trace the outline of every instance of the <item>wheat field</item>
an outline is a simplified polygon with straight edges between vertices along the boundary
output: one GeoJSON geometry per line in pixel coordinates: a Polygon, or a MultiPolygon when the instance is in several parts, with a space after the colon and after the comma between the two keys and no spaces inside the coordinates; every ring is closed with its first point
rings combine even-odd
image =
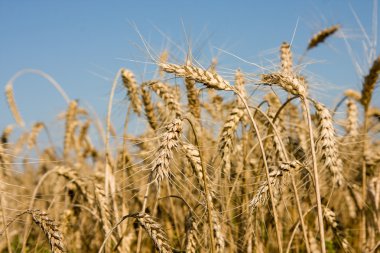
{"type": "Polygon", "coordinates": [[[320,102],[309,88],[309,79],[301,65],[308,52],[323,47],[326,40],[332,40],[341,27],[335,24],[315,34],[305,46],[303,57],[295,61],[290,43],[284,42],[278,48],[278,63],[275,68],[263,69],[262,73],[246,73],[238,69],[227,77],[220,69],[217,59],[210,59],[208,67],[203,67],[190,56],[180,62],[168,51],[164,51],[157,57],[150,55],[157,71],[148,79],[139,81],[127,67],[116,72],[110,95],[106,120],[101,120],[78,101],[70,99],[62,88],[46,73],[36,71],[32,73],[45,77],[67,101],[67,111],[57,113],[57,120],[63,124],[63,132],[52,132],[48,123],[36,121],[31,129],[27,129],[18,107],[13,85],[16,78],[24,73],[18,73],[5,86],[5,95],[14,120],[2,132],[0,150],[0,187],[1,191],[0,252],[214,252],[378,252],[380,248],[380,154],[378,135],[380,128],[380,109],[373,106],[372,96],[380,75],[380,56],[376,58],[362,79],[361,90],[347,90],[340,94],[342,99],[338,105],[330,108],[320,102]],[[122,126],[115,126],[111,119],[115,93],[119,89],[125,94],[129,109],[123,113],[122,126]],[[40,142],[52,135],[59,136],[62,143],[40,142]],[[129,128],[138,128],[135,134],[130,134],[129,128]],[[123,135],[117,134],[115,128],[122,129],[123,135]],[[95,145],[95,139],[101,140],[102,145],[95,145]],[[346,112],[338,117],[337,110],[346,112]]]}

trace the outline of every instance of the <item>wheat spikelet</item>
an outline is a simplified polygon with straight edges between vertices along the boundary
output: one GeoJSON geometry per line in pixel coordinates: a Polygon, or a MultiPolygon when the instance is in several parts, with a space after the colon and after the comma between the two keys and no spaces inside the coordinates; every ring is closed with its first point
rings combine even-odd
{"type": "Polygon", "coordinates": [[[142,103],[139,97],[139,89],[134,75],[132,71],[126,69],[122,69],[121,71],[121,75],[124,87],[127,89],[127,93],[130,99],[133,110],[137,115],[141,114],[142,107],[142,103]]]}
{"type": "Polygon", "coordinates": [[[7,101],[8,104],[13,117],[17,123],[18,124],[22,127],[24,127],[25,124],[20,114],[17,106],[15,100],[14,95],[13,88],[12,84],[7,84],[5,88],[5,93],[7,101]]]}
{"type": "Polygon", "coordinates": [[[148,234],[149,236],[153,241],[157,250],[161,253],[168,253],[172,252],[172,250],[169,244],[166,233],[165,232],[160,224],[153,220],[153,218],[149,215],[145,213],[137,213],[139,214],[132,215],[144,229],[148,234]]]}
{"type": "Polygon", "coordinates": [[[369,73],[364,79],[362,91],[361,100],[360,100],[363,105],[366,109],[369,107],[372,98],[372,94],[379,77],[380,71],[380,57],[378,57],[373,63],[371,69],[370,67],[369,73]]]}
{"type": "Polygon", "coordinates": [[[357,136],[359,132],[358,127],[359,129],[358,122],[358,109],[356,104],[354,100],[352,99],[348,99],[347,102],[347,117],[346,132],[348,136],[357,136]]]}
{"type": "Polygon", "coordinates": [[[172,122],[166,126],[166,131],[160,139],[160,145],[158,152],[157,150],[157,155],[153,163],[151,170],[151,180],[160,183],[161,181],[169,176],[169,164],[172,157],[172,149],[178,146],[179,136],[182,130],[182,120],[177,118],[172,122]]]}
{"type": "Polygon", "coordinates": [[[204,70],[195,66],[186,65],[182,65],[168,64],[158,64],[165,72],[169,73],[173,73],[177,76],[181,77],[188,78],[197,82],[202,83],[209,88],[220,90],[233,90],[231,85],[219,75],[206,70],[204,70]]]}
{"type": "Polygon", "coordinates": [[[360,93],[356,91],[351,89],[346,89],[348,90],[345,90],[344,94],[346,97],[354,99],[354,100],[359,102],[361,99],[361,95],[360,93]]]}
{"type": "Polygon", "coordinates": [[[173,94],[173,93],[167,85],[161,82],[153,81],[152,81],[147,84],[152,88],[152,90],[156,92],[158,96],[162,98],[167,106],[169,110],[169,111],[174,113],[174,115],[179,116],[181,115],[181,110],[179,102],[173,94]]]}
{"type": "Polygon", "coordinates": [[[319,138],[318,144],[317,148],[321,156],[322,161],[324,166],[330,171],[333,176],[333,182],[340,186],[343,184],[344,180],[342,173],[342,162],[338,156],[338,149],[335,135],[335,131],[330,113],[326,107],[320,103],[316,102],[314,104],[316,111],[317,116],[319,120],[318,124],[319,138]]]}
{"type": "MultiPolygon", "coordinates": [[[[296,161],[292,161],[294,162],[287,163],[283,163],[275,169],[270,172],[269,175],[269,181],[270,183],[273,187],[273,189],[280,189],[280,186],[281,178],[292,170],[296,170],[299,165],[300,164],[296,161]]],[[[267,180],[265,180],[261,182],[256,194],[255,195],[250,202],[249,205],[252,211],[254,211],[258,206],[262,206],[263,205],[267,202],[269,191],[269,186],[267,180]]]]}
{"type": "Polygon", "coordinates": [[[341,225],[336,218],[336,214],[330,209],[324,206],[323,208],[324,216],[325,219],[328,225],[331,227],[341,246],[345,252],[351,252],[351,247],[346,238],[345,237],[343,230],[344,231],[341,225]]]}
{"type": "Polygon", "coordinates": [[[324,42],[326,38],[330,36],[336,32],[340,27],[339,25],[335,25],[328,28],[322,30],[317,33],[318,34],[313,35],[308,44],[307,50],[309,50],[319,45],[319,44],[324,42]]]}
{"type": "Polygon", "coordinates": [[[303,79],[298,78],[292,75],[288,75],[288,74],[285,75],[281,73],[273,73],[269,74],[265,74],[261,75],[261,82],[262,82],[269,85],[277,85],[284,89],[287,92],[292,94],[296,96],[306,97],[307,93],[305,87],[305,85],[303,79]]]}
{"type": "Polygon", "coordinates": [[[36,122],[33,126],[30,134],[28,140],[28,147],[31,148],[36,145],[36,140],[39,133],[44,127],[44,123],[42,122],[36,122]]]}
{"type": "Polygon", "coordinates": [[[281,67],[281,71],[284,73],[291,73],[292,71],[293,64],[292,53],[290,48],[290,44],[286,43],[288,42],[283,42],[280,48],[281,67]]]}

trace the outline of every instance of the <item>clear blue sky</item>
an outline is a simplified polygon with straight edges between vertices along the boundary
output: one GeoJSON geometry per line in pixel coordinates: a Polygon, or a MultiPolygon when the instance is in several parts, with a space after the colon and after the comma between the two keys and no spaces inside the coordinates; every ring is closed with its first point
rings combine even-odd
{"type": "MultiPolygon", "coordinates": [[[[147,61],[145,52],[140,49],[141,41],[131,23],[135,24],[157,53],[166,46],[175,49],[159,31],[163,31],[166,35],[186,49],[185,30],[193,41],[193,46],[208,56],[218,54],[217,47],[238,55],[249,61],[270,65],[269,60],[278,60],[278,48],[282,41],[290,41],[298,19],[298,26],[293,43],[295,54],[301,55],[311,35],[321,29],[337,23],[341,24],[360,61],[365,62],[361,43],[364,38],[350,8],[354,9],[367,31],[371,32],[371,19],[373,2],[368,0],[354,1],[332,0],[249,1],[116,1],[72,0],[68,1],[34,0],[0,0],[0,82],[3,88],[7,81],[19,70],[26,68],[39,69],[53,76],[63,87],[70,97],[80,99],[81,104],[91,104],[102,118],[105,114],[108,96],[114,74],[121,66],[134,70],[137,76],[144,72],[144,64],[128,61],[123,59],[147,61]]],[[[309,54],[309,59],[317,62],[306,69],[341,91],[348,87],[360,89],[360,79],[356,74],[343,39],[335,37],[328,40],[327,44],[316,49],[309,54]]],[[[15,81],[15,97],[22,115],[29,126],[37,120],[54,121],[54,115],[66,108],[64,101],[43,78],[27,75],[15,81]]],[[[225,54],[220,54],[220,67],[240,68],[250,72],[260,72],[256,68],[225,54]]],[[[13,121],[3,94],[0,98],[0,129],[13,121]]],[[[125,108],[120,101],[115,113],[121,115],[125,108]]],[[[328,96],[329,103],[336,101],[334,96],[328,96]]],[[[324,87],[320,87],[319,91],[322,95],[324,87]]],[[[339,94],[334,90],[331,94],[339,94]]]]}

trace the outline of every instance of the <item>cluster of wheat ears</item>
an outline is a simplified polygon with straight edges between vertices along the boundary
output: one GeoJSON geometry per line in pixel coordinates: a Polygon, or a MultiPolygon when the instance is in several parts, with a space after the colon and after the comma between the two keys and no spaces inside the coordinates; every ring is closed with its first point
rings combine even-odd
{"type": "MultiPolygon", "coordinates": [[[[0,252],[44,252],[49,249],[54,252],[222,252],[375,252],[379,249],[380,231],[380,150],[375,136],[380,130],[380,110],[371,106],[371,98],[380,73],[380,57],[376,58],[362,81],[362,91],[347,90],[337,108],[330,110],[310,95],[308,80],[293,63],[291,45],[284,42],[280,47],[280,66],[259,75],[246,74],[236,69],[233,83],[217,73],[217,62],[213,61],[207,70],[188,57],[184,64],[172,64],[167,50],[154,60],[158,70],[152,80],[138,83],[130,70],[122,69],[117,73],[112,88],[104,128],[101,121],[75,100],[69,99],[57,82],[45,73],[34,70],[26,70],[15,75],[4,87],[9,107],[21,133],[19,137],[12,136],[12,124],[3,131],[0,148],[0,188],[1,192],[0,225],[0,252]],[[57,88],[67,101],[67,110],[57,118],[64,122],[63,145],[44,145],[38,142],[42,133],[49,137],[49,126],[42,122],[35,123],[31,130],[25,130],[23,119],[16,105],[13,89],[14,79],[28,72],[41,75],[57,88]],[[129,106],[125,116],[122,135],[116,133],[110,117],[116,87],[121,84],[125,88],[129,106]],[[336,109],[346,105],[346,117],[334,120],[336,109]],[[130,134],[127,127],[140,129],[137,134],[130,134]],[[94,138],[100,139],[104,145],[94,145],[94,138]],[[37,157],[33,159],[28,156],[32,150],[37,157]],[[262,99],[255,97],[261,91],[262,99]],[[344,134],[337,135],[337,129],[344,134]]],[[[333,26],[314,35],[309,42],[306,52],[315,48],[340,29],[333,26]]]]}

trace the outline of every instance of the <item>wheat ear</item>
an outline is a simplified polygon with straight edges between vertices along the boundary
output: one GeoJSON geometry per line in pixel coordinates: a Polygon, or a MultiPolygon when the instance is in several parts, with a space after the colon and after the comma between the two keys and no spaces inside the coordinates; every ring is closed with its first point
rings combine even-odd
{"type": "MultiPolygon", "coordinates": [[[[269,183],[273,186],[271,187],[275,189],[279,189],[281,188],[280,181],[281,183],[281,178],[291,171],[289,170],[296,170],[299,165],[298,161],[293,161],[295,162],[287,163],[288,162],[283,163],[277,168],[273,170],[269,173],[269,179],[270,177],[269,183]]],[[[267,180],[265,180],[261,182],[256,194],[254,196],[251,200],[249,205],[252,211],[253,211],[258,207],[263,205],[267,202],[269,189],[269,185],[267,180]]]]}
{"type": "MultiPolygon", "coordinates": [[[[11,225],[16,219],[25,214],[30,214],[34,223],[39,226],[44,233],[49,242],[52,253],[61,253],[65,252],[65,249],[63,241],[63,237],[59,229],[58,230],[58,226],[53,219],[49,218],[46,212],[38,210],[39,209],[29,209],[19,214],[10,221],[5,227],[5,229],[11,225]]],[[[2,235],[4,231],[1,231],[0,236],[2,235]]]]}
{"type": "Polygon", "coordinates": [[[156,92],[159,97],[164,101],[170,112],[173,112],[177,117],[181,116],[181,110],[179,102],[173,94],[168,85],[161,82],[156,81],[152,81],[147,83],[148,86],[155,92],[156,92]]]}
{"type": "Polygon", "coordinates": [[[361,99],[361,93],[360,93],[357,91],[351,89],[347,89],[346,91],[345,89],[344,95],[349,98],[351,98],[357,101],[360,101],[361,99]]]}
{"type": "Polygon", "coordinates": [[[182,119],[176,118],[171,123],[166,126],[166,133],[165,131],[160,139],[161,146],[157,152],[156,160],[155,159],[151,168],[151,180],[159,183],[163,180],[168,177],[170,173],[169,168],[169,164],[172,157],[172,152],[173,148],[177,147],[181,131],[182,131],[182,119]]]}
{"type": "Polygon", "coordinates": [[[344,235],[344,230],[343,228],[336,218],[336,216],[335,212],[330,209],[326,207],[324,207],[324,217],[327,223],[332,229],[340,244],[344,251],[347,253],[351,252],[351,247],[344,235]]]}
{"type": "Polygon", "coordinates": [[[150,93],[148,89],[147,88],[147,83],[143,83],[141,86],[142,100],[144,105],[145,113],[146,116],[149,124],[153,130],[156,130],[158,127],[158,122],[156,116],[154,112],[154,107],[152,102],[150,93]]]}
{"type": "Polygon", "coordinates": [[[378,57],[373,63],[369,71],[368,75],[364,77],[363,87],[362,89],[361,102],[365,108],[368,108],[370,104],[372,98],[372,94],[376,84],[379,78],[380,70],[380,57],[378,57]]]}
{"type": "Polygon", "coordinates": [[[189,111],[191,112],[196,119],[200,119],[201,113],[200,103],[198,95],[198,89],[196,88],[195,81],[189,78],[185,78],[185,84],[187,92],[188,104],[189,111]]]}
{"type": "Polygon", "coordinates": [[[309,50],[318,46],[319,44],[324,42],[326,38],[332,35],[337,31],[338,31],[340,27],[339,25],[335,25],[328,28],[324,29],[313,35],[308,44],[307,50],[309,50]]]}
{"type": "Polygon", "coordinates": [[[74,100],[72,100],[69,104],[66,114],[65,130],[64,139],[64,149],[63,154],[64,152],[64,157],[67,158],[69,153],[69,150],[72,144],[72,135],[74,131],[75,126],[74,122],[75,124],[76,113],[78,105],[76,101],[74,100]]]}
{"type": "Polygon", "coordinates": [[[293,62],[292,52],[291,51],[290,46],[291,45],[286,42],[283,42],[280,48],[281,67],[281,71],[285,73],[290,73],[292,72],[293,62]]]}
{"type": "Polygon", "coordinates": [[[237,128],[238,124],[243,116],[244,114],[244,109],[237,107],[236,107],[232,109],[232,110],[223,126],[223,128],[220,135],[220,139],[218,147],[218,149],[221,153],[222,161],[223,161],[222,170],[223,173],[229,175],[231,165],[230,163],[230,159],[232,144],[233,136],[237,128]]]}
{"type": "Polygon", "coordinates": [[[356,136],[359,134],[358,117],[358,108],[354,100],[352,99],[348,99],[347,102],[347,113],[346,111],[347,117],[346,132],[348,136],[356,136]]]}
{"type": "Polygon", "coordinates": [[[142,107],[142,103],[139,97],[139,93],[140,91],[137,84],[135,77],[132,71],[126,69],[122,69],[121,72],[121,76],[124,87],[127,89],[127,93],[130,99],[131,104],[134,112],[138,115],[142,114],[141,113],[142,107]]]}
{"type": "Polygon", "coordinates": [[[186,242],[186,247],[185,249],[186,253],[196,253],[197,251],[199,239],[198,238],[198,232],[197,223],[193,215],[191,215],[185,220],[186,242]]]}
{"type": "Polygon", "coordinates": [[[273,85],[277,85],[284,89],[285,91],[290,93],[296,96],[306,97],[307,96],[307,92],[305,86],[304,80],[301,78],[297,78],[299,77],[290,74],[276,73],[271,73],[269,74],[265,74],[261,75],[261,80],[264,84],[273,85]]]}
{"type": "Polygon", "coordinates": [[[30,134],[28,140],[28,147],[31,148],[35,146],[36,145],[36,141],[37,137],[40,132],[45,126],[43,122],[36,122],[33,126],[30,134]]]}
{"type": "Polygon", "coordinates": [[[319,120],[318,125],[319,136],[318,149],[324,166],[330,171],[333,176],[333,182],[340,186],[344,183],[344,179],[342,173],[342,162],[338,156],[338,149],[335,134],[335,130],[333,125],[332,118],[330,113],[326,107],[320,103],[314,102],[315,109],[319,120]]]}
{"type": "Polygon", "coordinates": [[[11,113],[18,125],[19,125],[24,128],[25,124],[20,114],[17,106],[15,100],[14,95],[13,88],[12,84],[7,84],[5,87],[5,93],[6,97],[11,113]]]}
{"type": "Polygon", "coordinates": [[[219,75],[210,71],[204,70],[198,67],[191,65],[180,65],[172,64],[162,63],[158,65],[166,72],[169,73],[173,73],[177,76],[181,77],[188,78],[197,82],[202,83],[209,88],[220,90],[233,90],[233,89],[229,82],[224,79],[219,75]]]}

